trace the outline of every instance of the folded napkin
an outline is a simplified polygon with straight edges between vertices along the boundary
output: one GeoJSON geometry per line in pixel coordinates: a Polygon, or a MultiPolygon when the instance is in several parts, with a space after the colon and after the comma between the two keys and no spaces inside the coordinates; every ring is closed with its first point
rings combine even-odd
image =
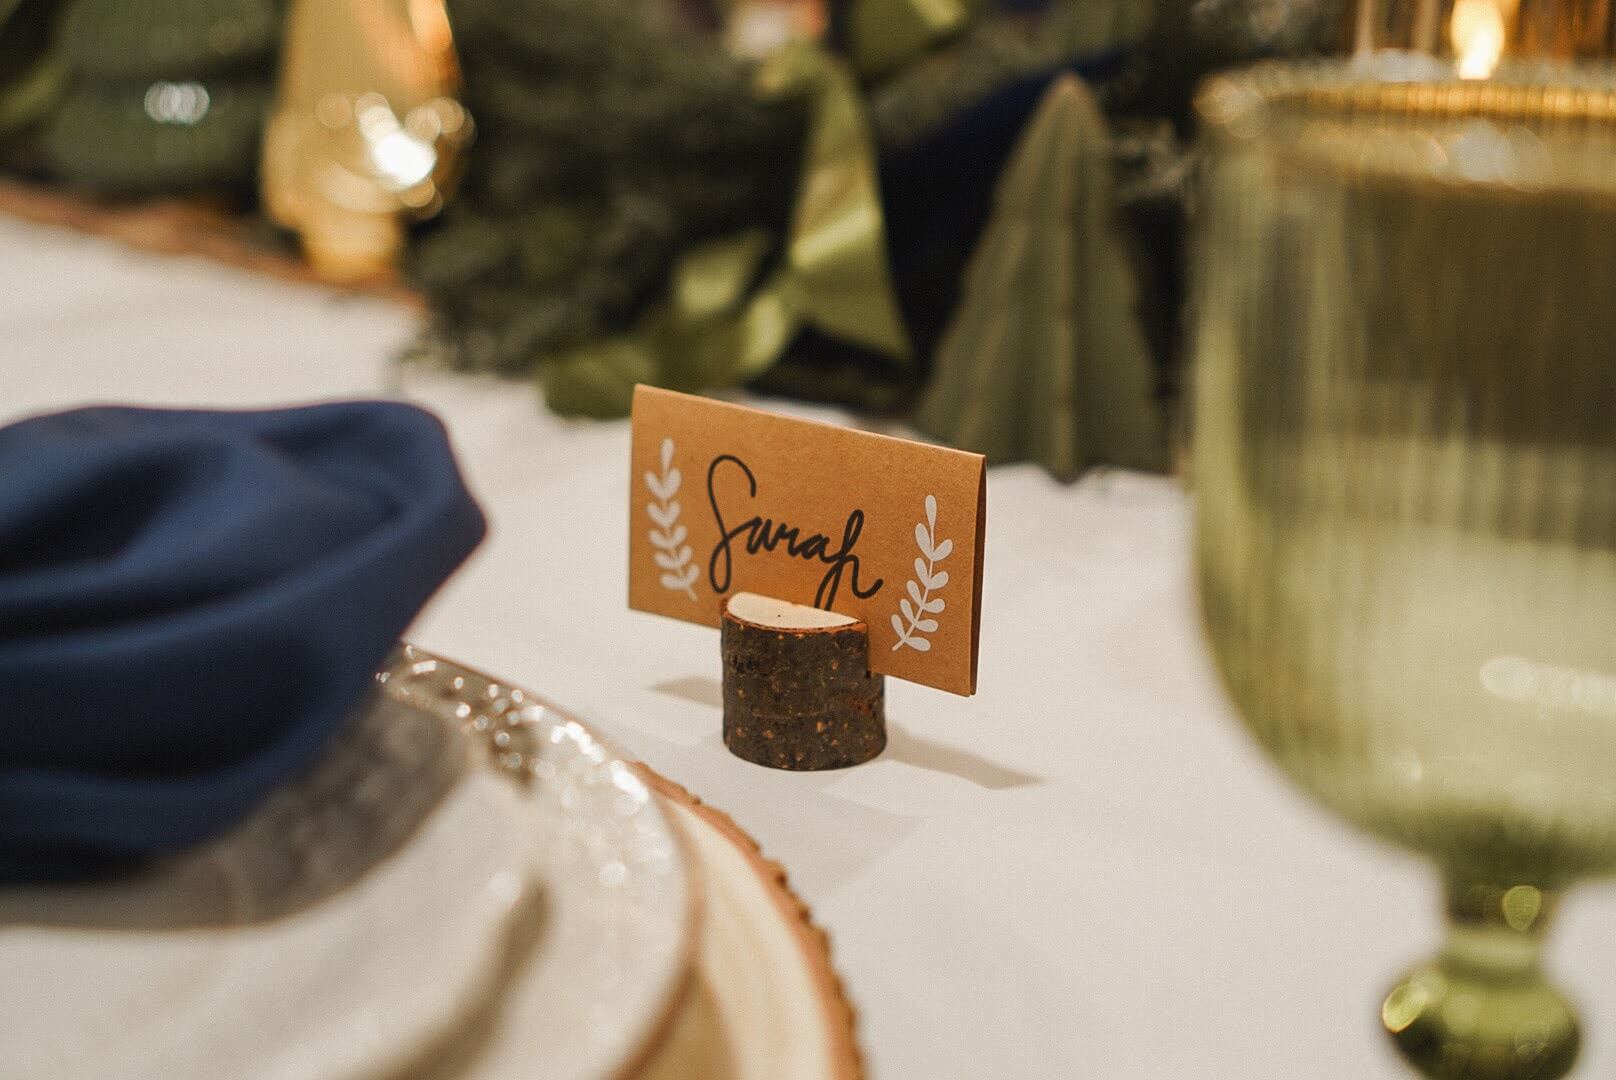
{"type": "Polygon", "coordinates": [[[0,430],[0,882],[77,876],[191,845],[217,834],[251,810],[275,786],[309,764],[371,686],[372,674],[425,601],[481,540],[485,522],[462,482],[444,432],[432,415],[400,403],[347,403],[259,413],[93,408],[31,419],[0,430]]]}

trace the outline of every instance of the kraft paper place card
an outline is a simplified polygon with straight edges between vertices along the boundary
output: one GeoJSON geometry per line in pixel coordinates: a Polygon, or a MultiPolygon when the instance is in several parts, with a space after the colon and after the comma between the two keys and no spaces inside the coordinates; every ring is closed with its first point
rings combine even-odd
{"type": "Polygon", "coordinates": [[[985,509],[985,460],[979,455],[770,413],[640,385],[634,394],[632,427],[629,601],[632,608],[718,628],[726,595],[751,591],[856,617],[869,626],[871,670],[960,694],[973,694],[976,686],[985,509]]]}

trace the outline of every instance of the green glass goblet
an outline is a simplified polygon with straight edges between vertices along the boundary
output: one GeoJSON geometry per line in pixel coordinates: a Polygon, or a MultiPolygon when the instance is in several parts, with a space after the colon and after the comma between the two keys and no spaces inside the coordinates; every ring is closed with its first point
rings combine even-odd
{"type": "Polygon", "coordinates": [[[1261,67],[1211,82],[1200,99],[1207,150],[1194,309],[1197,562],[1204,622],[1217,664],[1246,725],[1286,772],[1338,815],[1435,861],[1445,885],[1449,931],[1443,950],[1390,993],[1381,1016],[1407,1059],[1431,1078],[1558,1078],[1572,1067],[1579,1041],[1575,1011],[1539,972],[1540,941],[1562,891],[1579,878],[1616,871],[1616,79],[1607,68],[1507,69],[1491,80],[1376,81],[1357,63],[1261,67]]]}

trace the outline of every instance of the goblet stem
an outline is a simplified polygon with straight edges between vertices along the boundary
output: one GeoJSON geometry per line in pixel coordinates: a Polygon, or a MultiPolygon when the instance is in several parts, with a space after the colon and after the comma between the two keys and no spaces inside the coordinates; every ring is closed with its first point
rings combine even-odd
{"type": "Polygon", "coordinates": [[[1569,1072],[1577,1056],[1581,1037],[1575,1013],[1565,998],[1543,978],[1540,968],[1542,939],[1559,895],[1531,885],[1504,886],[1451,877],[1447,883],[1448,938],[1439,956],[1416,969],[1388,995],[1382,1009],[1382,1021],[1405,1058],[1424,1075],[1435,1080],[1555,1080],[1569,1072]]]}

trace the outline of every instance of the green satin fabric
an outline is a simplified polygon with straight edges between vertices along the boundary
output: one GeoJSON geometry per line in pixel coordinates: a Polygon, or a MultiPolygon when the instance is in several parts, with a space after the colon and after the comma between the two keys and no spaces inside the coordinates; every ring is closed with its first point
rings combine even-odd
{"type": "Polygon", "coordinates": [[[969,20],[970,12],[964,0],[861,0],[852,7],[849,45],[860,76],[874,78],[899,70],[945,39],[962,29],[969,20]]]}
{"type": "Polygon", "coordinates": [[[800,328],[811,325],[830,336],[906,363],[913,351],[897,303],[888,264],[874,148],[857,84],[846,66],[817,45],[796,42],[767,59],[759,69],[758,90],[765,96],[803,96],[809,103],[809,124],[796,203],[778,264],[759,281],[774,247],[763,230],[746,230],[685,253],[674,269],[666,302],[651,310],[631,333],[589,344],[543,365],[540,374],[550,405],[559,411],[594,416],[619,416],[627,412],[636,380],[693,390],[739,384],[767,371],[800,328]]]}
{"type": "Polygon", "coordinates": [[[903,361],[911,359],[911,348],[892,285],[877,175],[875,150],[858,87],[846,67],[822,49],[802,45],[786,48],[770,60],[759,75],[767,93],[808,92],[813,108],[798,196],[786,249],[786,269],[802,320],[832,336],[903,361]]]}

